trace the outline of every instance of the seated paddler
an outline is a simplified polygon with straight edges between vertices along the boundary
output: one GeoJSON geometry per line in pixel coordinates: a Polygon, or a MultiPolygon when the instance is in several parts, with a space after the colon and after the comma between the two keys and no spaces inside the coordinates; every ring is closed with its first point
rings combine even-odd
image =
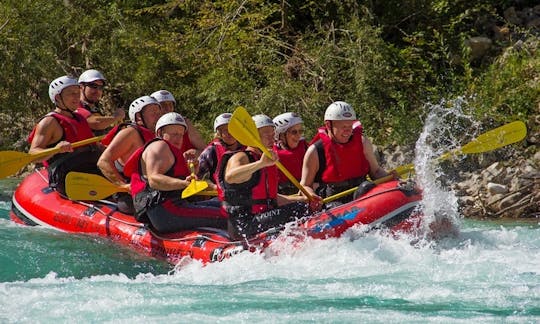
{"type": "Polygon", "coordinates": [[[49,96],[55,108],[43,117],[34,128],[28,138],[30,145],[29,154],[37,154],[47,149],[54,148],[59,149],[59,153],[34,161],[41,162],[48,168],[49,178],[49,186],[65,196],[65,177],[71,171],[75,171],[100,174],[96,165],[101,152],[96,145],[90,145],[74,148],[73,143],[85,140],[94,137],[93,133],[85,117],[76,112],[79,102],[80,89],[76,78],[68,76],[62,76],[52,81],[49,86],[49,96]]]}
{"type": "Polygon", "coordinates": [[[148,224],[156,231],[160,233],[169,233],[201,227],[209,227],[225,229],[227,223],[226,216],[219,207],[208,206],[205,201],[193,202],[181,198],[182,192],[195,178],[192,174],[181,150],[183,138],[187,128],[186,122],[180,114],[173,112],[169,112],[160,117],[155,125],[156,138],[135,152],[123,171],[131,176],[131,189],[137,220],[148,224]]]}
{"type": "Polygon", "coordinates": [[[335,200],[325,206],[330,207],[353,200],[355,196],[360,195],[370,190],[375,184],[366,181],[368,175],[373,180],[389,175],[379,164],[374,152],[373,144],[363,133],[363,127],[353,127],[357,120],[355,111],[348,103],[338,100],[327,107],[324,117],[324,127],[319,130],[307,151],[303,161],[301,184],[312,194],[316,194],[324,198],[358,186],[357,192],[335,200]],[[319,186],[315,187],[316,182],[319,186]]]}
{"type": "Polygon", "coordinates": [[[275,133],[275,126],[271,118],[265,115],[254,115],[253,120],[258,131],[262,145],[266,147],[273,156],[269,157],[257,147],[249,146],[243,150],[225,153],[221,161],[218,178],[218,194],[229,219],[228,231],[232,239],[248,239],[257,234],[306,216],[309,210],[306,197],[301,195],[287,196],[278,193],[278,170],[276,166],[278,155],[273,149],[275,133]]]}

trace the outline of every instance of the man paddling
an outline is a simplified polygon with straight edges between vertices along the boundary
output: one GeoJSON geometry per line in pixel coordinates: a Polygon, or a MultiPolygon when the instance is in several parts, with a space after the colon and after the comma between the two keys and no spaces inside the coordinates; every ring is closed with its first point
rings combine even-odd
{"type": "Polygon", "coordinates": [[[125,171],[131,178],[131,192],[135,206],[137,221],[149,223],[158,233],[167,233],[203,227],[226,228],[226,219],[220,208],[207,205],[204,201],[195,203],[181,198],[182,191],[186,189],[194,179],[181,150],[183,142],[183,137],[187,129],[187,125],[183,117],[179,113],[171,112],[160,117],[156,124],[155,130],[157,137],[142,148],[138,149],[133,155],[125,171]],[[131,164],[132,160],[135,164],[131,164]]]}
{"type": "MultiPolygon", "coordinates": [[[[387,176],[387,172],[381,168],[375,156],[372,143],[362,132],[362,127],[353,127],[356,121],[356,114],[354,110],[347,102],[337,101],[327,107],[324,117],[324,130],[318,132],[307,151],[303,161],[301,184],[312,194],[316,193],[321,197],[328,197],[353,187],[359,186],[359,190],[368,191],[373,184],[365,181],[368,174],[373,180],[387,176]],[[320,183],[316,191],[314,183],[320,183]]],[[[355,197],[351,194],[326,205],[335,205],[350,201],[355,197]]]]}
{"type": "MultiPolygon", "coordinates": [[[[116,185],[129,189],[129,178],[123,174],[124,168],[130,157],[135,151],[143,146],[155,137],[154,130],[157,120],[162,114],[160,105],[155,99],[149,96],[142,96],[133,101],[129,108],[129,115],[131,123],[120,124],[111,129],[102,141],[106,148],[97,163],[98,167],[107,178],[116,185]]],[[[119,209],[124,212],[129,213],[134,212],[130,194],[120,193],[115,197],[119,203],[119,209]]]]}
{"type": "Polygon", "coordinates": [[[222,201],[222,205],[229,217],[228,232],[232,239],[247,239],[257,234],[307,215],[308,211],[307,198],[301,195],[287,196],[278,193],[278,170],[275,164],[278,158],[277,153],[272,150],[274,143],[274,130],[275,126],[271,118],[265,115],[254,115],[253,119],[262,143],[271,153],[273,157],[269,157],[257,147],[248,146],[245,150],[226,153],[222,159],[219,171],[218,195],[222,201]]]}
{"type": "Polygon", "coordinates": [[[62,76],[52,81],[49,86],[49,98],[55,105],[55,109],[42,118],[32,131],[28,139],[31,144],[29,154],[37,154],[49,148],[58,148],[60,153],[33,161],[42,162],[48,167],[49,175],[49,186],[57,190],[62,194],[65,194],[65,176],[71,171],[98,173],[96,165],[100,152],[94,145],[73,149],[72,143],[91,138],[93,134],[86,119],[76,111],[79,103],[80,89],[76,78],[68,76],[62,76]]]}

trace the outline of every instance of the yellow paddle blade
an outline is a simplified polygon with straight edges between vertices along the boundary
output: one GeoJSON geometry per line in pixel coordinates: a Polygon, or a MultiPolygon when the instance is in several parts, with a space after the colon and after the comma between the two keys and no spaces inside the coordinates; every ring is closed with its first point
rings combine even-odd
{"type": "MultiPolygon", "coordinates": [[[[228,125],[228,130],[231,135],[238,141],[242,144],[246,146],[256,147],[262,150],[265,153],[269,150],[262,144],[258,130],[251,116],[244,107],[239,106],[233,113],[228,125]]],[[[271,156],[272,155],[268,153],[267,155],[271,156]]]]}
{"type": "Polygon", "coordinates": [[[117,192],[127,192],[126,188],[115,185],[107,179],[99,175],[77,172],[69,172],[65,179],[66,193],[69,199],[76,200],[100,200],[110,196],[117,192]]]}
{"type": "MultiPolygon", "coordinates": [[[[261,141],[258,130],[250,114],[246,110],[245,108],[240,106],[234,111],[229,123],[228,128],[229,133],[239,142],[244,145],[258,148],[266,155],[271,158],[272,156],[268,149],[261,141]]],[[[313,200],[312,196],[284,166],[278,161],[276,161],[276,165],[283,173],[309,200],[313,200]]]]}
{"type": "Polygon", "coordinates": [[[481,153],[494,150],[523,140],[527,134],[526,124],[521,121],[515,121],[489,131],[480,135],[469,143],[458,149],[456,154],[464,154],[481,153]]]}
{"type": "MultiPolygon", "coordinates": [[[[515,121],[484,133],[463,146],[452,151],[447,152],[440,156],[437,160],[442,161],[450,158],[454,155],[465,154],[475,154],[488,152],[520,141],[526,137],[527,133],[526,125],[521,121],[515,121]]],[[[414,172],[414,164],[401,165],[395,169],[399,175],[409,172],[414,172]]]]}
{"type": "MultiPolygon", "coordinates": [[[[31,154],[23,152],[11,151],[0,151],[0,179],[7,177],[14,174],[28,164],[37,159],[45,157],[54,154],[58,153],[60,150],[57,148],[51,148],[35,154],[31,154]]],[[[74,148],[82,146],[99,141],[103,138],[103,136],[99,136],[76,142],[72,143],[72,147],[74,148]]]]}
{"type": "Polygon", "coordinates": [[[208,184],[206,181],[198,180],[192,180],[190,184],[182,191],[181,197],[183,198],[187,198],[191,196],[199,193],[208,188],[208,184]]]}
{"type": "Polygon", "coordinates": [[[26,165],[30,163],[37,158],[33,155],[27,153],[15,151],[2,151],[0,154],[0,178],[4,178],[14,174],[18,172],[22,168],[26,165]]]}
{"type": "Polygon", "coordinates": [[[190,183],[182,192],[181,196],[182,198],[186,198],[198,193],[204,190],[208,187],[208,183],[205,181],[199,180],[195,180],[195,167],[193,161],[189,161],[189,166],[191,173],[191,175],[192,179],[190,183]]]}

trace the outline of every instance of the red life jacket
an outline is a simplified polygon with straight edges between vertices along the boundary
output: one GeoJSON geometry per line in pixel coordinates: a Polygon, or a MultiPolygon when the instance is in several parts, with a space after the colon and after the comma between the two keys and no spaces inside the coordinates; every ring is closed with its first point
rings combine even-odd
{"type": "MultiPolygon", "coordinates": [[[[301,180],[302,172],[303,159],[306,152],[308,146],[305,140],[303,138],[298,144],[297,148],[291,149],[284,149],[277,145],[274,145],[274,149],[278,154],[279,160],[288,171],[299,181],[301,180]]],[[[279,184],[285,183],[291,181],[279,170],[279,184]]]]}
{"type": "MultiPolygon", "coordinates": [[[[312,145],[313,144],[323,137],[328,137],[327,130],[325,126],[322,126],[317,129],[317,132],[309,143],[309,145],[312,145]]],[[[353,129],[355,130],[359,129],[358,130],[363,133],[363,128],[362,124],[358,121],[356,121],[353,125],[353,129]]]]}
{"type": "Polygon", "coordinates": [[[343,144],[338,143],[333,140],[325,133],[325,135],[319,135],[324,154],[325,165],[319,165],[319,170],[322,170],[321,179],[323,183],[334,183],[341,182],[357,178],[365,177],[369,173],[370,167],[368,162],[364,154],[362,140],[362,129],[359,127],[353,129],[353,133],[349,141],[343,144]]]}
{"type": "MultiPolygon", "coordinates": [[[[254,214],[258,214],[277,207],[278,180],[278,170],[275,165],[256,171],[248,181],[238,184],[233,184],[227,183],[224,179],[225,169],[228,161],[233,155],[240,151],[229,151],[224,154],[219,168],[218,185],[218,195],[226,212],[229,214],[243,213],[254,214]]],[[[254,162],[260,159],[261,154],[249,150],[243,151],[247,155],[250,162],[254,162]]]]}
{"type": "Polygon", "coordinates": [[[80,101],[77,109],[76,110],[77,114],[78,113],[85,118],[87,118],[91,116],[92,114],[89,107],[84,102],[80,101]]]}
{"type": "MultiPolygon", "coordinates": [[[[67,141],[71,143],[76,142],[90,138],[94,136],[85,118],[76,112],[72,112],[73,118],[53,111],[48,113],[44,118],[50,116],[54,117],[59,123],[63,130],[63,134],[60,140],[56,143],[52,143],[47,147],[53,147],[59,142],[63,140],[67,141]]],[[[32,143],[33,138],[34,138],[37,126],[35,126],[30,134],[27,139],[29,143],[32,143]]]]}
{"type": "Polygon", "coordinates": [[[122,123],[113,127],[105,136],[101,141],[102,145],[108,146],[112,141],[115,136],[123,129],[127,127],[132,127],[136,129],[140,136],[142,141],[146,144],[150,141],[155,138],[155,133],[145,127],[139,125],[134,123],[122,123]]]}
{"type": "MultiPolygon", "coordinates": [[[[61,114],[53,111],[48,113],[44,118],[48,116],[51,116],[56,119],[62,128],[63,132],[62,136],[58,142],[49,144],[47,147],[53,147],[58,143],[63,140],[73,143],[93,137],[94,135],[88,124],[87,120],[81,115],[76,112],[72,112],[73,118],[61,114]]],[[[42,164],[47,167],[55,162],[59,163],[68,153],[63,153],[59,154],[56,154],[42,164]]],[[[28,142],[32,143],[37,128],[37,124],[28,137],[28,142]]],[[[77,148],[76,150],[88,149],[86,148],[77,148]]]]}
{"type": "Polygon", "coordinates": [[[160,138],[155,138],[144,146],[135,151],[130,159],[135,160],[138,167],[129,174],[131,181],[131,194],[133,198],[136,211],[135,215],[137,220],[143,222],[149,222],[146,213],[147,210],[172,198],[177,198],[181,196],[182,190],[163,191],[150,188],[148,181],[142,172],[141,158],[144,151],[152,142],[164,140],[174,156],[175,160],[170,169],[164,174],[171,177],[183,179],[190,175],[190,171],[184,158],[181,150],[172,145],[167,141],[160,138]]]}
{"type": "Polygon", "coordinates": [[[214,149],[215,157],[214,164],[215,168],[213,171],[212,175],[213,181],[214,183],[218,183],[218,179],[219,167],[224,154],[228,151],[227,147],[224,144],[222,140],[218,139],[214,139],[211,143],[210,145],[212,145],[214,149]]]}
{"type": "Polygon", "coordinates": [[[155,138],[142,147],[135,151],[129,159],[137,162],[137,168],[130,169],[130,173],[125,175],[131,176],[131,192],[133,196],[142,191],[148,184],[147,180],[142,177],[142,171],[141,158],[144,151],[151,143],[162,140],[168,145],[175,158],[175,162],[167,172],[165,172],[165,175],[182,179],[185,179],[191,173],[180,149],[174,146],[164,139],[159,138],[155,138]]]}

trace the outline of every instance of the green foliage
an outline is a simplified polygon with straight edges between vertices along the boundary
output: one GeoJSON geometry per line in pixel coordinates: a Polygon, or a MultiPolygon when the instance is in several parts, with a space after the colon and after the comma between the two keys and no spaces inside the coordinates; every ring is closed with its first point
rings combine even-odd
{"type": "MultiPolygon", "coordinates": [[[[304,117],[308,137],[321,123],[325,108],[334,100],[346,100],[354,106],[368,134],[378,145],[392,142],[409,143],[415,141],[422,126],[423,105],[463,95],[475,97],[471,107],[478,116],[488,115],[496,120],[524,119],[537,111],[539,60],[534,46],[518,51],[504,51],[515,39],[498,40],[489,52],[480,59],[472,57],[464,41],[472,36],[493,36],[493,26],[508,26],[502,14],[507,7],[518,5],[516,1],[387,0],[383,1],[324,0],[318,1],[219,0],[215,1],[187,0],[106,1],[82,0],[20,2],[7,0],[0,3],[0,60],[2,67],[0,97],[0,124],[4,148],[14,144],[19,147],[35,122],[52,107],[47,92],[49,81],[63,74],[79,75],[84,69],[95,68],[103,71],[108,80],[104,108],[128,107],[135,98],[160,89],[168,89],[176,96],[179,111],[192,119],[210,139],[212,120],[219,114],[242,104],[253,114],[261,112],[273,116],[286,111],[297,111],[304,117]],[[14,119],[24,119],[19,125],[14,119]]],[[[538,40],[537,36],[511,26],[520,38],[538,40]]]]}
{"type": "Polygon", "coordinates": [[[538,48],[538,41],[526,43],[517,48],[510,48],[482,75],[470,86],[469,93],[476,96],[473,107],[474,114],[480,119],[484,116],[489,116],[499,122],[509,122],[515,120],[527,120],[527,117],[539,113],[538,109],[540,102],[540,52],[538,48]]]}

